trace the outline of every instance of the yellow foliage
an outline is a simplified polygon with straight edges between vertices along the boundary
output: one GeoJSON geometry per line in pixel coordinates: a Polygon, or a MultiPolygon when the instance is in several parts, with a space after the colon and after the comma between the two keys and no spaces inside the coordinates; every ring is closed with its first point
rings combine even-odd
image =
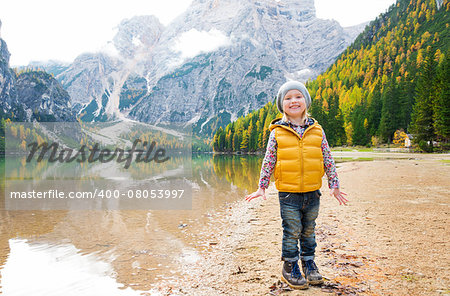
{"type": "Polygon", "coordinates": [[[382,79],[382,85],[386,85],[388,81],[388,79],[389,79],[387,75],[383,74],[382,79]]]}
{"type": "Polygon", "coordinates": [[[330,97],[333,93],[333,91],[330,87],[329,89],[328,87],[327,92],[328,97],[330,97]]]}
{"type": "Polygon", "coordinates": [[[406,137],[407,137],[406,133],[402,130],[404,129],[399,129],[401,130],[398,130],[394,133],[393,142],[396,146],[397,145],[401,147],[404,147],[406,137]]]}
{"type": "Polygon", "coordinates": [[[441,49],[437,49],[434,56],[434,60],[437,62],[439,62],[440,59],[442,54],[440,50],[441,49]]]}
{"type": "MultiPolygon", "coordinates": [[[[439,40],[439,36],[438,32],[435,32],[433,39],[433,42],[438,42],[439,40]]],[[[448,26],[448,23],[447,24],[448,26]]]]}
{"type": "Polygon", "coordinates": [[[377,147],[381,142],[381,141],[378,137],[374,136],[372,136],[371,141],[372,146],[373,146],[377,147]]]}
{"type": "Polygon", "coordinates": [[[416,63],[418,67],[422,64],[424,59],[423,54],[423,49],[422,49],[418,51],[417,60],[416,58],[416,63]]]}
{"type": "Polygon", "coordinates": [[[421,11],[426,11],[427,6],[426,3],[422,3],[421,7],[421,11]]]}
{"type": "Polygon", "coordinates": [[[421,42],[423,43],[427,41],[431,36],[431,34],[427,31],[423,33],[421,37],[421,42]]]}
{"type": "Polygon", "coordinates": [[[26,149],[26,141],[24,140],[23,139],[20,145],[20,149],[21,147],[24,152],[26,149]]]}
{"type": "Polygon", "coordinates": [[[20,125],[19,128],[20,139],[23,140],[24,140],[26,136],[25,134],[25,130],[23,125],[20,125]]]}
{"type": "Polygon", "coordinates": [[[17,128],[14,126],[10,126],[10,128],[12,136],[16,138],[17,136],[17,128]]]}
{"type": "Polygon", "coordinates": [[[426,18],[427,22],[429,22],[431,18],[431,13],[432,12],[428,11],[426,13],[426,18]]]}
{"type": "Polygon", "coordinates": [[[353,143],[352,144],[352,139],[353,129],[352,124],[353,123],[349,122],[345,124],[344,123],[344,127],[347,138],[347,143],[348,145],[352,145],[353,143]]]}
{"type": "Polygon", "coordinates": [[[325,99],[329,96],[326,95],[328,94],[327,89],[326,87],[325,90],[324,88],[321,94],[321,97],[325,99]]]}

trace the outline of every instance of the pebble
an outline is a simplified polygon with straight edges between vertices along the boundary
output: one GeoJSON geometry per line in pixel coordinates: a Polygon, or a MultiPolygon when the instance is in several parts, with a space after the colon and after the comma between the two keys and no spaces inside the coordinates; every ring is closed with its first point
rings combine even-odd
{"type": "Polygon", "coordinates": [[[179,229],[183,229],[184,227],[189,226],[187,224],[183,223],[178,226],[179,229]]]}

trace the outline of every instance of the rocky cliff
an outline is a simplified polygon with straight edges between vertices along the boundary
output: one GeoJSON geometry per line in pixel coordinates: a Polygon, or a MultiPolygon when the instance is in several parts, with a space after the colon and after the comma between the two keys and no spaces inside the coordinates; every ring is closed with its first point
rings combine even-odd
{"type": "Polygon", "coordinates": [[[0,38],[0,108],[3,113],[7,113],[11,111],[17,103],[17,98],[14,87],[15,83],[15,75],[13,71],[9,67],[9,62],[10,54],[8,50],[6,42],[0,38]]]}
{"type": "Polygon", "coordinates": [[[354,39],[360,31],[356,29],[344,30],[336,21],[317,19],[313,0],[282,0],[278,1],[260,0],[243,1],[235,0],[194,0],[186,11],[165,28],[153,17],[136,17],[121,23],[117,35],[110,45],[115,49],[115,55],[100,53],[80,56],[68,69],[57,76],[71,96],[72,103],[84,120],[105,120],[109,118],[126,117],[150,123],[160,123],[166,121],[191,123],[197,132],[208,133],[218,125],[222,125],[272,100],[279,85],[288,79],[306,80],[315,77],[333,63],[336,58],[354,39]],[[203,44],[205,40],[211,40],[210,44],[203,44]],[[195,50],[188,51],[193,46],[195,50]]]}
{"type": "Polygon", "coordinates": [[[59,82],[49,74],[41,71],[22,71],[17,74],[9,68],[9,60],[10,54],[7,48],[6,42],[0,37],[0,115],[17,121],[75,121],[75,113],[72,109],[69,95],[59,82]]]}
{"type": "Polygon", "coordinates": [[[19,102],[23,107],[26,113],[26,121],[41,121],[45,122],[62,121],[75,121],[75,112],[72,113],[70,99],[68,92],[63,88],[61,84],[48,73],[40,71],[30,71],[21,73],[17,78],[16,85],[15,85],[19,102]]]}

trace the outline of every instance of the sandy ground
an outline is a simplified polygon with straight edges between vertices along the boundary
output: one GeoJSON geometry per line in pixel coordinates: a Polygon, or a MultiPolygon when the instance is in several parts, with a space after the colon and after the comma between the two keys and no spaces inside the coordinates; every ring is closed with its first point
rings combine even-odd
{"type": "Polygon", "coordinates": [[[277,192],[273,185],[268,189],[268,200],[240,201],[227,205],[218,216],[208,238],[204,237],[203,259],[183,266],[186,275],[172,282],[163,282],[157,290],[166,295],[279,295],[450,295],[450,229],[447,224],[450,220],[450,163],[433,158],[403,160],[379,160],[363,162],[351,162],[340,164],[338,169],[342,190],[348,194],[350,202],[347,206],[339,206],[338,202],[330,196],[328,188],[322,187],[321,207],[316,230],[318,246],[316,250],[316,262],[327,281],[322,287],[314,287],[301,291],[284,291],[279,282],[282,264],[280,260],[282,231],[277,192]]]}

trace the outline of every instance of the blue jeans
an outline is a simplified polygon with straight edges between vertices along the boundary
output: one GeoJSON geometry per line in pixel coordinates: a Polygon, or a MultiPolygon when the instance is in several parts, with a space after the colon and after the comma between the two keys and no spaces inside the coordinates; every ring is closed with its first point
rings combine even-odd
{"type": "Polygon", "coordinates": [[[282,220],[283,233],[282,246],[282,261],[299,261],[299,256],[305,261],[314,259],[316,245],[315,236],[315,221],[318,216],[320,201],[320,190],[302,193],[279,192],[280,211],[282,220]],[[298,246],[300,242],[300,253],[298,246]]]}

